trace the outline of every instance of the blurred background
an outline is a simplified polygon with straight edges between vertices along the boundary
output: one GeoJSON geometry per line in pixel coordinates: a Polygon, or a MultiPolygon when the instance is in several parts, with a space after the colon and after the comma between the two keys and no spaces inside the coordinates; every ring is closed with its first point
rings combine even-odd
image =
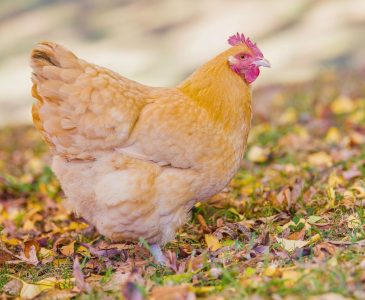
{"type": "Polygon", "coordinates": [[[55,0],[0,0],[0,126],[29,123],[31,119],[30,108],[33,101],[30,95],[30,69],[28,65],[28,58],[31,48],[40,40],[51,40],[66,46],[79,56],[89,61],[112,69],[127,77],[149,85],[160,86],[174,86],[196,68],[227,47],[227,37],[237,32],[242,32],[258,43],[265,56],[272,63],[272,69],[264,71],[255,84],[255,91],[275,86],[309,81],[325,70],[355,71],[365,67],[365,0],[176,0],[110,0],[106,1],[74,0],[59,1],[55,0]]]}

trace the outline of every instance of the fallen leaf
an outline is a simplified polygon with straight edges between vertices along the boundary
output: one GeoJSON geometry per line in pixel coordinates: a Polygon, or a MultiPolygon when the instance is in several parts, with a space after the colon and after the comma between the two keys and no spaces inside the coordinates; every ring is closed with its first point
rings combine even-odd
{"type": "Polygon", "coordinates": [[[272,277],[276,276],[280,274],[280,270],[277,265],[273,264],[270,265],[266,268],[264,269],[263,274],[265,276],[272,277]]]}
{"type": "Polygon", "coordinates": [[[276,238],[278,243],[281,243],[284,249],[289,252],[293,251],[297,248],[302,248],[308,244],[309,243],[308,241],[292,240],[282,238],[278,238],[278,237],[276,238]]]}
{"type": "Polygon", "coordinates": [[[187,266],[189,271],[196,271],[201,269],[204,267],[204,263],[208,260],[207,259],[205,255],[201,255],[197,256],[191,256],[188,261],[187,266]]]}
{"type": "Polygon", "coordinates": [[[89,293],[91,290],[91,288],[89,284],[85,282],[84,274],[82,272],[81,267],[77,256],[74,260],[73,267],[73,275],[75,279],[76,286],[81,290],[79,291],[84,291],[89,293]]]}
{"type": "Polygon", "coordinates": [[[67,245],[61,247],[60,250],[61,253],[66,256],[70,256],[74,254],[75,242],[77,241],[73,241],[67,245]]]}
{"type": "Polygon", "coordinates": [[[318,259],[322,261],[322,260],[326,259],[327,256],[332,256],[336,253],[337,247],[327,242],[324,242],[314,246],[313,250],[314,252],[314,256],[318,259]]]}
{"type": "Polygon", "coordinates": [[[55,257],[55,254],[53,250],[48,249],[41,247],[39,251],[39,255],[42,263],[44,264],[50,262],[52,262],[55,257]]]}
{"type": "Polygon", "coordinates": [[[34,298],[44,291],[47,290],[54,288],[57,283],[57,279],[53,277],[49,278],[46,278],[37,282],[33,284],[28,284],[30,283],[23,282],[23,286],[20,293],[20,297],[23,299],[32,299],[34,298]]]}
{"type": "Polygon", "coordinates": [[[348,170],[343,172],[343,175],[344,179],[349,180],[350,180],[357,177],[361,177],[362,175],[362,173],[355,167],[352,168],[348,170]]]}
{"type": "Polygon", "coordinates": [[[351,215],[347,218],[347,226],[348,228],[352,229],[359,228],[357,227],[361,226],[361,222],[358,216],[353,214],[351,215]]]}
{"type": "Polygon", "coordinates": [[[9,250],[5,250],[4,248],[4,250],[0,248],[0,266],[7,262],[8,261],[15,259],[16,257],[15,255],[11,254],[9,250]]]}
{"type": "Polygon", "coordinates": [[[318,167],[324,167],[322,166],[329,167],[333,164],[331,156],[326,153],[327,152],[321,151],[309,155],[308,158],[308,160],[309,164],[318,167]]]}
{"type": "Polygon", "coordinates": [[[179,286],[158,286],[153,289],[151,295],[151,300],[194,300],[197,298],[196,297],[193,291],[193,288],[187,285],[181,285],[179,286]]]}
{"type": "Polygon", "coordinates": [[[304,227],[300,230],[292,233],[288,236],[288,240],[303,240],[304,237],[306,233],[306,228],[304,227]]]}
{"type": "Polygon", "coordinates": [[[39,253],[40,248],[39,244],[37,244],[39,243],[33,240],[29,240],[31,241],[26,241],[24,244],[24,249],[23,249],[25,257],[28,258],[30,257],[31,253],[30,254],[31,250],[31,246],[34,246],[34,248],[37,254],[38,251],[39,253]]]}
{"type": "Polygon", "coordinates": [[[328,183],[330,187],[336,187],[343,184],[344,182],[343,178],[338,175],[336,170],[335,172],[335,170],[331,172],[328,179],[328,183]]]}
{"type": "Polygon", "coordinates": [[[12,296],[17,296],[19,295],[22,288],[22,283],[20,280],[16,279],[13,279],[11,280],[2,287],[4,288],[2,288],[4,292],[12,296]]]}
{"type": "Polygon", "coordinates": [[[268,159],[270,152],[270,150],[258,146],[255,146],[251,147],[247,155],[248,160],[249,160],[253,162],[258,163],[266,162],[268,159]]]}
{"type": "Polygon", "coordinates": [[[307,222],[311,224],[315,224],[316,223],[320,220],[323,219],[321,216],[312,215],[308,217],[307,222]]]}
{"type": "Polygon", "coordinates": [[[82,245],[78,247],[76,251],[76,253],[80,254],[84,256],[90,257],[90,253],[88,249],[84,246],[82,245]]]}
{"type": "Polygon", "coordinates": [[[350,298],[346,298],[340,294],[330,293],[326,293],[328,294],[325,294],[313,296],[308,297],[308,300],[346,300],[350,298]]]}
{"type": "Polygon", "coordinates": [[[284,125],[290,124],[296,122],[298,117],[297,115],[297,111],[292,107],[288,107],[282,114],[281,113],[278,120],[279,124],[284,125]]]}
{"type": "Polygon", "coordinates": [[[311,244],[313,244],[320,240],[321,239],[321,235],[319,234],[314,234],[316,235],[312,236],[308,242],[311,244]]]}
{"type": "Polygon", "coordinates": [[[205,239],[208,249],[212,251],[215,251],[221,248],[222,246],[222,245],[219,241],[215,236],[209,234],[205,234],[205,239]]]}
{"type": "Polygon", "coordinates": [[[336,114],[341,114],[348,113],[352,112],[356,108],[354,103],[349,97],[341,96],[340,96],[331,103],[331,110],[336,114]]]}
{"type": "Polygon", "coordinates": [[[341,139],[341,136],[339,130],[335,127],[331,127],[327,132],[326,137],[325,135],[325,140],[327,143],[331,143],[336,144],[334,143],[339,143],[341,139]]]}
{"type": "Polygon", "coordinates": [[[33,284],[29,284],[24,282],[21,290],[20,295],[22,299],[32,299],[39,295],[42,291],[42,290],[39,285],[33,284]]]}
{"type": "Polygon", "coordinates": [[[211,230],[205,221],[204,217],[200,214],[199,215],[198,213],[197,218],[200,224],[203,231],[203,232],[207,233],[211,233],[211,230]]]}
{"type": "Polygon", "coordinates": [[[32,265],[36,266],[40,263],[39,262],[37,255],[37,249],[39,249],[39,246],[37,242],[31,241],[30,243],[26,242],[23,250],[20,255],[20,259],[25,262],[32,265]]]}
{"type": "Polygon", "coordinates": [[[284,283],[286,287],[293,287],[296,283],[302,276],[301,272],[291,269],[282,269],[281,272],[282,275],[281,276],[284,281],[285,279],[285,283],[284,283]]]}
{"type": "Polygon", "coordinates": [[[350,139],[352,145],[360,145],[365,144],[365,135],[362,134],[356,131],[351,131],[349,135],[350,139]]]}

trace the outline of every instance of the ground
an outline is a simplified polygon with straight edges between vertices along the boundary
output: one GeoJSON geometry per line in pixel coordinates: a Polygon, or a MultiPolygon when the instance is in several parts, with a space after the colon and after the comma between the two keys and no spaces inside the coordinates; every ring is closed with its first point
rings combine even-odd
{"type": "Polygon", "coordinates": [[[56,179],[47,165],[49,158],[38,133],[31,127],[5,128],[0,131],[0,293],[5,297],[57,299],[144,299],[234,299],[343,299],[348,298],[365,299],[365,98],[364,73],[353,74],[326,72],[311,82],[291,86],[267,88],[257,94],[256,111],[247,152],[241,169],[226,189],[207,203],[198,203],[193,209],[191,221],[179,231],[176,238],[163,249],[169,259],[167,266],[159,266],[153,262],[146,243],[142,240],[136,245],[120,243],[112,244],[81,219],[66,212],[61,203],[63,195],[56,179]]]}

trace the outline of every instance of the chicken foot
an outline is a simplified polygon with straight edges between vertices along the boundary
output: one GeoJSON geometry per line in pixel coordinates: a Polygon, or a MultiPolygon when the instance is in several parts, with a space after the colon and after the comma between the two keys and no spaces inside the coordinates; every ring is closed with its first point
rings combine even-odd
{"type": "Polygon", "coordinates": [[[157,244],[154,244],[150,245],[150,250],[152,255],[157,263],[162,265],[166,265],[167,261],[167,259],[163,253],[160,246],[157,244]]]}

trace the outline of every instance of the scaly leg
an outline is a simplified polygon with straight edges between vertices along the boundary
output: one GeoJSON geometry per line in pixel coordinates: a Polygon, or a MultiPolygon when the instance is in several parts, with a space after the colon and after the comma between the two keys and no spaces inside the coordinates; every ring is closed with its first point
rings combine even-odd
{"type": "Polygon", "coordinates": [[[152,244],[151,246],[150,244],[151,254],[152,254],[154,258],[157,263],[162,265],[166,265],[167,261],[167,260],[160,247],[158,244],[152,244]]]}

